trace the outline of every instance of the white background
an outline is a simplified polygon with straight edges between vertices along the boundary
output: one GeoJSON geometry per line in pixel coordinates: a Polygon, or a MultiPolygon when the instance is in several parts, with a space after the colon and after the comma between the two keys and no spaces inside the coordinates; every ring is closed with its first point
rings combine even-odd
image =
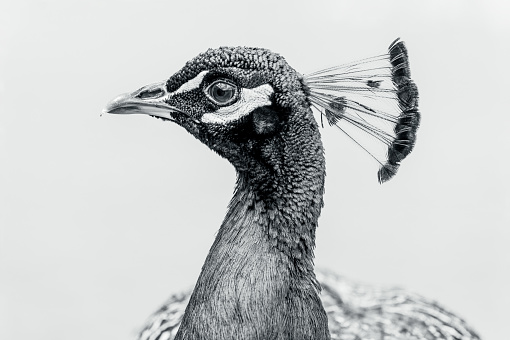
{"type": "Polygon", "coordinates": [[[464,1],[286,1],[189,1],[96,1],[1,1],[0,8],[0,339],[132,339],[145,319],[172,293],[194,284],[234,188],[235,174],[232,167],[176,125],[144,116],[99,116],[104,104],[117,95],[169,77],[189,59],[208,48],[223,45],[263,46],[283,55],[297,71],[304,73],[385,52],[388,45],[399,36],[407,42],[413,76],[420,89],[422,120],[417,145],[393,180],[381,186],[376,182],[377,163],[336,129],[323,129],[327,160],[326,204],[318,231],[316,264],[363,282],[400,285],[436,299],[464,317],[487,339],[503,339],[508,336],[510,269],[510,187],[508,178],[509,134],[508,9],[503,3],[464,1]]]}

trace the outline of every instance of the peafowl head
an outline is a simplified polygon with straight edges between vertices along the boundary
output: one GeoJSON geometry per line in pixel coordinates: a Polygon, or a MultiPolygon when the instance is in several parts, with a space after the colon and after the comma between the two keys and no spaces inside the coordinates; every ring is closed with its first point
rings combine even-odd
{"type": "MultiPolygon", "coordinates": [[[[278,145],[283,133],[295,129],[288,129],[292,121],[296,125],[311,124],[316,125],[307,100],[307,88],[301,76],[287,64],[282,57],[266,49],[239,47],[233,48],[223,47],[216,49],[210,49],[191,60],[179,71],[164,82],[146,86],[132,93],[121,95],[110,103],[105,111],[116,114],[141,113],[172,121],[183,127],[191,134],[232,163],[238,171],[252,170],[256,168],[266,168],[272,171],[281,167],[281,149],[278,145]]],[[[311,137],[295,133],[293,137],[305,139],[311,137]]],[[[310,143],[315,141],[309,139],[301,141],[310,143]]]]}
{"type": "Polygon", "coordinates": [[[216,152],[230,161],[239,172],[251,172],[278,175],[289,160],[301,158],[305,155],[317,155],[308,161],[317,163],[318,168],[323,167],[322,148],[318,126],[311,108],[317,109],[330,125],[338,127],[380,163],[379,181],[384,182],[395,174],[401,162],[412,150],[419,121],[417,106],[417,89],[410,78],[407,51],[403,43],[397,39],[390,47],[388,53],[304,76],[296,72],[281,56],[266,49],[242,47],[210,49],[187,62],[185,66],[166,81],[145,86],[132,93],[121,95],[109,103],[103,112],[115,114],[141,113],[175,122],[216,152]],[[367,136],[383,147],[379,154],[362,144],[351,128],[367,136]]]}

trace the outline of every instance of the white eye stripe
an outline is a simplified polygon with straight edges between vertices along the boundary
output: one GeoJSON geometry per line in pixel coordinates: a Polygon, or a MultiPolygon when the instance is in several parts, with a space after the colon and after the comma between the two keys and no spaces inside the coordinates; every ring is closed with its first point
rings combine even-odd
{"type": "Polygon", "coordinates": [[[170,94],[172,96],[181,93],[191,91],[191,90],[199,88],[204,78],[207,74],[209,71],[206,70],[201,72],[196,76],[192,79],[183,84],[175,91],[170,94]]]}
{"type": "Polygon", "coordinates": [[[249,114],[257,108],[265,106],[271,105],[271,96],[274,92],[272,87],[268,84],[265,84],[252,89],[248,89],[244,88],[240,89],[240,95],[238,101],[229,106],[221,107],[214,112],[206,113],[201,117],[201,122],[208,123],[225,124],[239,119],[249,114]]]}

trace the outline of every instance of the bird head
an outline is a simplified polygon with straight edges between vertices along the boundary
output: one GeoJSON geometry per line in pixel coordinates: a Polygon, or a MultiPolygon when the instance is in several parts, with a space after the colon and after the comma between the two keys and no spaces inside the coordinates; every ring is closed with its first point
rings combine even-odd
{"type": "Polygon", "coordinates": [[[337,127],[359,145],[379,163],[378,179],[383,183],[395,175],[402,161],[413,149],[420,121],[417,86],[411,81],[407,49],[398,38],[390,46],[387,53],[302,76],[289,66],[283,57],[266,49],[242,47],[223,47],[208,50],[187,62],[185,66],[166,81],[142,87],[135,92],[121,95],[109,103],[103,112],[115,114],[142,113],[177,123],[210,148],[229,160],[239,172],[261,173],[262,182],[275,174],[282,173],[282,169],[286,164],[293,172],[304,171],[298,165],[317,170],[324,167],[319,130],[311,108],[317,109],[329,124],[337,127]]]}
{"type": "MultiPolygon", "coordinates": [[[[300,125],[307,124],[316,126],[307,97],[307,88],[301,76],[280,56],[266,49],[241,47],[222,47],[217,49],[210,49],[187,62],[182,69],[163,82],[145,86],[134,92],[121,95],[109,103],[105,109],[104,113],[119,114],[142,113],[177,123],[210,148],[229,160],[240,171],[261,168],[268,168],[272,171],[280,166],[281,151],[276,142],[285,133],[300,125]]],[[[306,138],[311,142],[306,134],[296,135],[294,137],[306,138]]]]}

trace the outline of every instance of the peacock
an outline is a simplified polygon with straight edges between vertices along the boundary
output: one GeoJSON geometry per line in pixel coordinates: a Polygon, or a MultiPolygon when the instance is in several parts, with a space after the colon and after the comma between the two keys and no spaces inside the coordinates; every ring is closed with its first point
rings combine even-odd
{"type": "Polygon", "coordinates": [[[325,160],[320,130],[325,124],[339,128],[379,163],[378,178],[381,183],[395,176],[401,162],[413,149],[420,120],[417,88],[410,76],[408,52],[402,40],[396,39],[384,54],[305,75],[296,72],[281,56],[266,49],[243,47],[222,47],[208,50],[187,62],[183,68],[165,81],[145,86],[134,92],[121,95],[110,102],[103,112],[113,114],[143,113],[179,125],[235,167],[237,178],[234,194],[193,291],[173,295],[149,320],[138,336],[145,340],[225,340],[258,339],[262,340],[393,339],[479,339],[478,334],[461,319],[434,301],[401,289],[373,287],[357,283],[331,273],[314,271],[315,234],[323,202],[325,175],[325,160]]]}

